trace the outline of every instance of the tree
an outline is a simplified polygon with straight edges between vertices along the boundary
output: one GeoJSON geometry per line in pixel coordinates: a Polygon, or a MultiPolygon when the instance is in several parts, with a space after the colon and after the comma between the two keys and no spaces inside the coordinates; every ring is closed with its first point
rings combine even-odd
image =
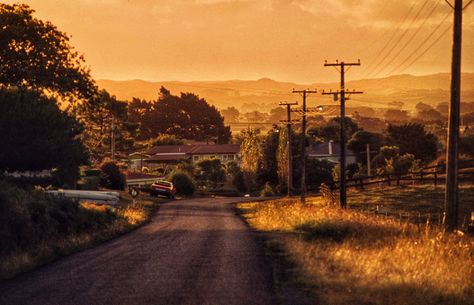
{"type": "Polygon", "coordinates": [[[418,113],[425,111],[435,110],[434,109],[431,105],[426,104],[422,102],[418,102],[420,103],[417,103],[415,107],[418,113]]]}
{"type": "Polygon", "coordinates": [[[75,118],[60,110],[55,99],[24,88],[0,88],[0,132],[2,149],[0,149],[0,171],[36,171],[57,168],[65,180],[61,182],[72,184],[78,176],[78,166],[88,162],[86,150],[81,141],[80,136],[83,130],[82,126],[75,118]]]}
{"type": "Polygon", "coordinates": [[[239,121],[239,118],[240,114],[239,110],[234,107],[229,107],[220,111],[226,122],[230,123],[234,123],[239,121]]]}
{"type": "Polygon", "coordinates": [[[374,150],[378,151],[382,144],[383,140],[383,136],[382,134],[367,132],[369,131],[360,130],[354,133],[348,142],[348,148],[355,154],[357,161],[361,163],[365,163],[366,155],[366,147],[368,143],[370,146],[370,150],[374,150]]]}
{"type": "Polygon", "coordinates": [[[242,131],[243,140],[241,144],[241,168],[247,188],[247,190],[253,190],[257,187],[256,182],[257,174],[261,166],[261,162],[263,154],[262,145],[262,140],[260,136],[260,131],[257,129],[253,129],[249,128],[242,131]]]}
{"type": "MultiPolygon", "coordinates": [[[[228,143],[231,136],[230,127],[224,125],[224,119],[217,109],[213,106],[209,105],[205,100],[192,93],[183,93],[179,96],[173,96],[167,88],[161,87],[159,99],[150,103],[150,107],[144,110],[142,115],[138,116],[138,120],[131,121],[139,124],[140,136],[143,139],[155,138],[159,134],[165,133],[174,135],[179,138],[202,141],[214,141],[218,143],[228,143]]],[[[138,109],[134,107],[134,112],[138,109]]],[[[146,106],[141,103],[140,106],[146,106]]]]}
{"type": "Polygon", "coordinates": [[[281,107],[277,107],[270,110],[270,114],[267,121],[270,123],[278,124],[280,121],[281,120],[285,120],[287,115],[285,108],[281,107]]]}
{"type": "Polygon", "coordinates": [[[145,100],[143,100],[134,97],[128,105],[128,117],[130,122],[133,122],[138,125],[138,130],[137,134],[136,139],[141,141],[146,140],[153,137],[147,135],[142,133],[147,130],[147,127],[151,125],[149,112],[151,111],[152,107],[152,103],[145,100]]]}
{"type": "Polygon", "coordinates": [[[370,132],[377,133],[383,132],[386,128],[386,122],[378,118],[372,117],[363,117],[359,115],[354,115],[354,119],[359,128],[370,132]]]}
{"type": "Polygon", "coordinates": [[[387,109],[384,115],[385,120],[389,122],[405,122],[409,121],[410,117],[407,111],[400,110],[396,109],[387,109]]]}
{"type": "Polygon", "coordinates": [[[258,174],[258,184],[263,185],[267,182],[274,186],[278,185],[279,181],[278,176],[278,169],[277,152],[279,144],[279,133],[285,131],[281,131],[277,126],[274,126],[273,129],[268,132],[263,142],[263,149],[262,164],[261,169],[258,174]]]}
{"type": "MultiPolygon", "coordinates": [[[[308,129],[308,135],[314,138],[318,138],[324,141],[329,142],[329,141],[340,142],[340,117],[336,117],[329,120],[325,125],[318,127],[312,127],[308,129]]],[[[346,138],[349,139],[359,128],[357,124],[349,117],[345,117],[345,122],[346,138]]]]}
{"type": "Polygon", "coordinates": [[[121,172],[119,167],[116,162],[108,160],[103,162],[100,166],[101,171],[100,178],[100,182],[101,186],[116,190],[123,190],[126,184],[126,180],[125,175],[121,172]]]}
{"type": "Polygon", "coordinates": [[[401,155],[408,153],[413,154],[415,158],[420,160],[425,163],[428,163],[436,159],[438,151],[438,140],[435,135],[426,131],[424,125],[416,123],[407,123],[409,124],[397,125],[388,124],[389,125],[386,131],[386,140],[388,144],[399,147],[401,155]]]}
{"type": "Polygon", "coordinates": [[[268,114],[260,112],[261,111],[254,111],[248,112],[244,114],[244,116],[247,122],[263,122],[267,121],[268,117],[268,114]]]}
{"type": "Polygon", "coordinates": [[[441,113],[444,114],[448,114],[449,110],[449,103],[447,102],[443,102],[439,103],[436,107],[436,110],[441,113]]]}
{"type": "Polygon", "coordinates": [[[460,154],[463,154],[469,156],[469,157],[474,158],[474,135],[465,135],[460,138],[460,144],[459,148],[460,154]]]}
{"type": "Polygon", "coordinates": [[[96,92],[96,88],[89,71],[84,66],[84,58],[76,52],[69,42],[69,37],[64,33],[60,31],[52,24],[33,17],[34,10],[24,4],[17,4],[9,5],[0,3],[0,84],[18,86],[22,86],[42,92],[46,90],[60,95],[63,99],[74,98],[88,98],[96,92]]]}
{"type": "Polygon", "coordinates": [[[198,171],[197,179],[202,186],[208,186],[214,189],[219,183],[224,183],[226,178],[226,174],[224,169],[219,159],[213,159],[211,160],[203,160],[197,163],[197,173],[198,171]]]}
{"type": "Polygon", "coordinates": [[[183,145],[186,143],[181,139],[177,138],[175,135],[165,134],[161,134],[155,139],[150,141],[149,147],[150,146],[151,147],[155,146],[174,145],[183,145]]]}
{"type": "Polygon", "coordinates": [[[431,109],[425,110],[421,110],[418,112],[417,119],[421,121],[428,122],[439,122],[446,121],[446,118],[438,111],[432,108],[431,109]]]}
{"type": "Polygon", "coordinates": [[[83,137],[90,154],[93,163],[101,162],[106,156],[111,156],[112,132],[115,139],[115,149],[116,153],[129,154],[134,148],[134,140],[137,130],[138,125],[129,122],[126,102],[120,101],[106,91],[102,90],[91,98],[88,102],[78,105],[77,109],[78,116],[85,127],[85,131],[83,137]]]}

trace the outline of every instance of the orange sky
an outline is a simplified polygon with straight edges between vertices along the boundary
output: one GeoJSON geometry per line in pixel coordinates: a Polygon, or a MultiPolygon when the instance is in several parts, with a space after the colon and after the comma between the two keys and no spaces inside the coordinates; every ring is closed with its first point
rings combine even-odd
{"type": "MultiPolygon", "coordinates": [[[[427,38],[451,10],[443,0],[259,0],[252,1],[238,0],[24,0],[37,11],[36,16],[53,22],[61,30],[72,36],[72,42],[78,51],[83,53],[94,77],[121,80],[127,79],[164,80],[211,80],[272,78],[278,80],[304,83],[334,81],[339,77],[335,70],[323,67],[324,60],[342,59],[348,61],[361,59],[362,67],[353,67],[347,76],[349,80],[364,77],[380,77],[400,73],[423,74],[450,71],[451,30],[440,36],[452,21],[452,16],[448,17],[431,37],[427,38]],[[439,36],[440,40],[421,56],[439,36]],[[410,65],[420,55],[419,60],[410,65]]],[[[463,72],[474,72],[474,3],[464,12],[463,55],[463,72]]],[[[8,3],[15,3],[20,1],[1,1],[8,3]]]]}

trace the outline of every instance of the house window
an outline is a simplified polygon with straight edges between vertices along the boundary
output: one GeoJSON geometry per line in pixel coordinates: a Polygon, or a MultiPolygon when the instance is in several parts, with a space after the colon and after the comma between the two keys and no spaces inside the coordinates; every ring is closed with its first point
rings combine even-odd
{"type": "Polygon", "coordinates": [[[193,155],[193,160],[196,162],[200,160],[200,156],[199,155],[195,155],[194,157],[193,155]]]}

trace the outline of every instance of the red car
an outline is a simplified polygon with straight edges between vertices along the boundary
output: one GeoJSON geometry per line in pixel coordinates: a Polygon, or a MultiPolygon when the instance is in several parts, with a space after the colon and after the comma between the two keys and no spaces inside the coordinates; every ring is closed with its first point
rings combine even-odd
{"type": "Polygon", "coordinates": [[[151,187],[150,196],[156,196],[160,195],[165,196],[171,199],[173,199],[176,193],[176,190],[173,184],[173,183],[167,181],[160,180],[156,181],[151,185],[151,187]]]}

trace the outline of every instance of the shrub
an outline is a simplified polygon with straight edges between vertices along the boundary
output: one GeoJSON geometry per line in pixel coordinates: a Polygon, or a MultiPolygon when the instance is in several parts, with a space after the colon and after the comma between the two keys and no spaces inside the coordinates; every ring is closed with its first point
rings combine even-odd
{"type": "Polygon", "coordinates": [[[169,178],[174,185],[178,194],[188,196],[193,195],[196,189],[195,183],[193,179],[187,172],[178,170],[175,170],[170,174],[169,178]]]}
{"type": "Polygon", "coordinates": [[[260,196],[263,197],[268,197],[276,195],[271,185],[267,182],[266,182],[263,187],[261,191],[260,192],[260,196]]]}
{"type": "Polygon", "coordinates": [[[125,176],[120,170],[118,166],[115,162],[111,161],[105,161],[100,167],[101,171],[100,180],[100,185],[109,189],[122,190],[125,188],[126,180],[125,176]]]}

